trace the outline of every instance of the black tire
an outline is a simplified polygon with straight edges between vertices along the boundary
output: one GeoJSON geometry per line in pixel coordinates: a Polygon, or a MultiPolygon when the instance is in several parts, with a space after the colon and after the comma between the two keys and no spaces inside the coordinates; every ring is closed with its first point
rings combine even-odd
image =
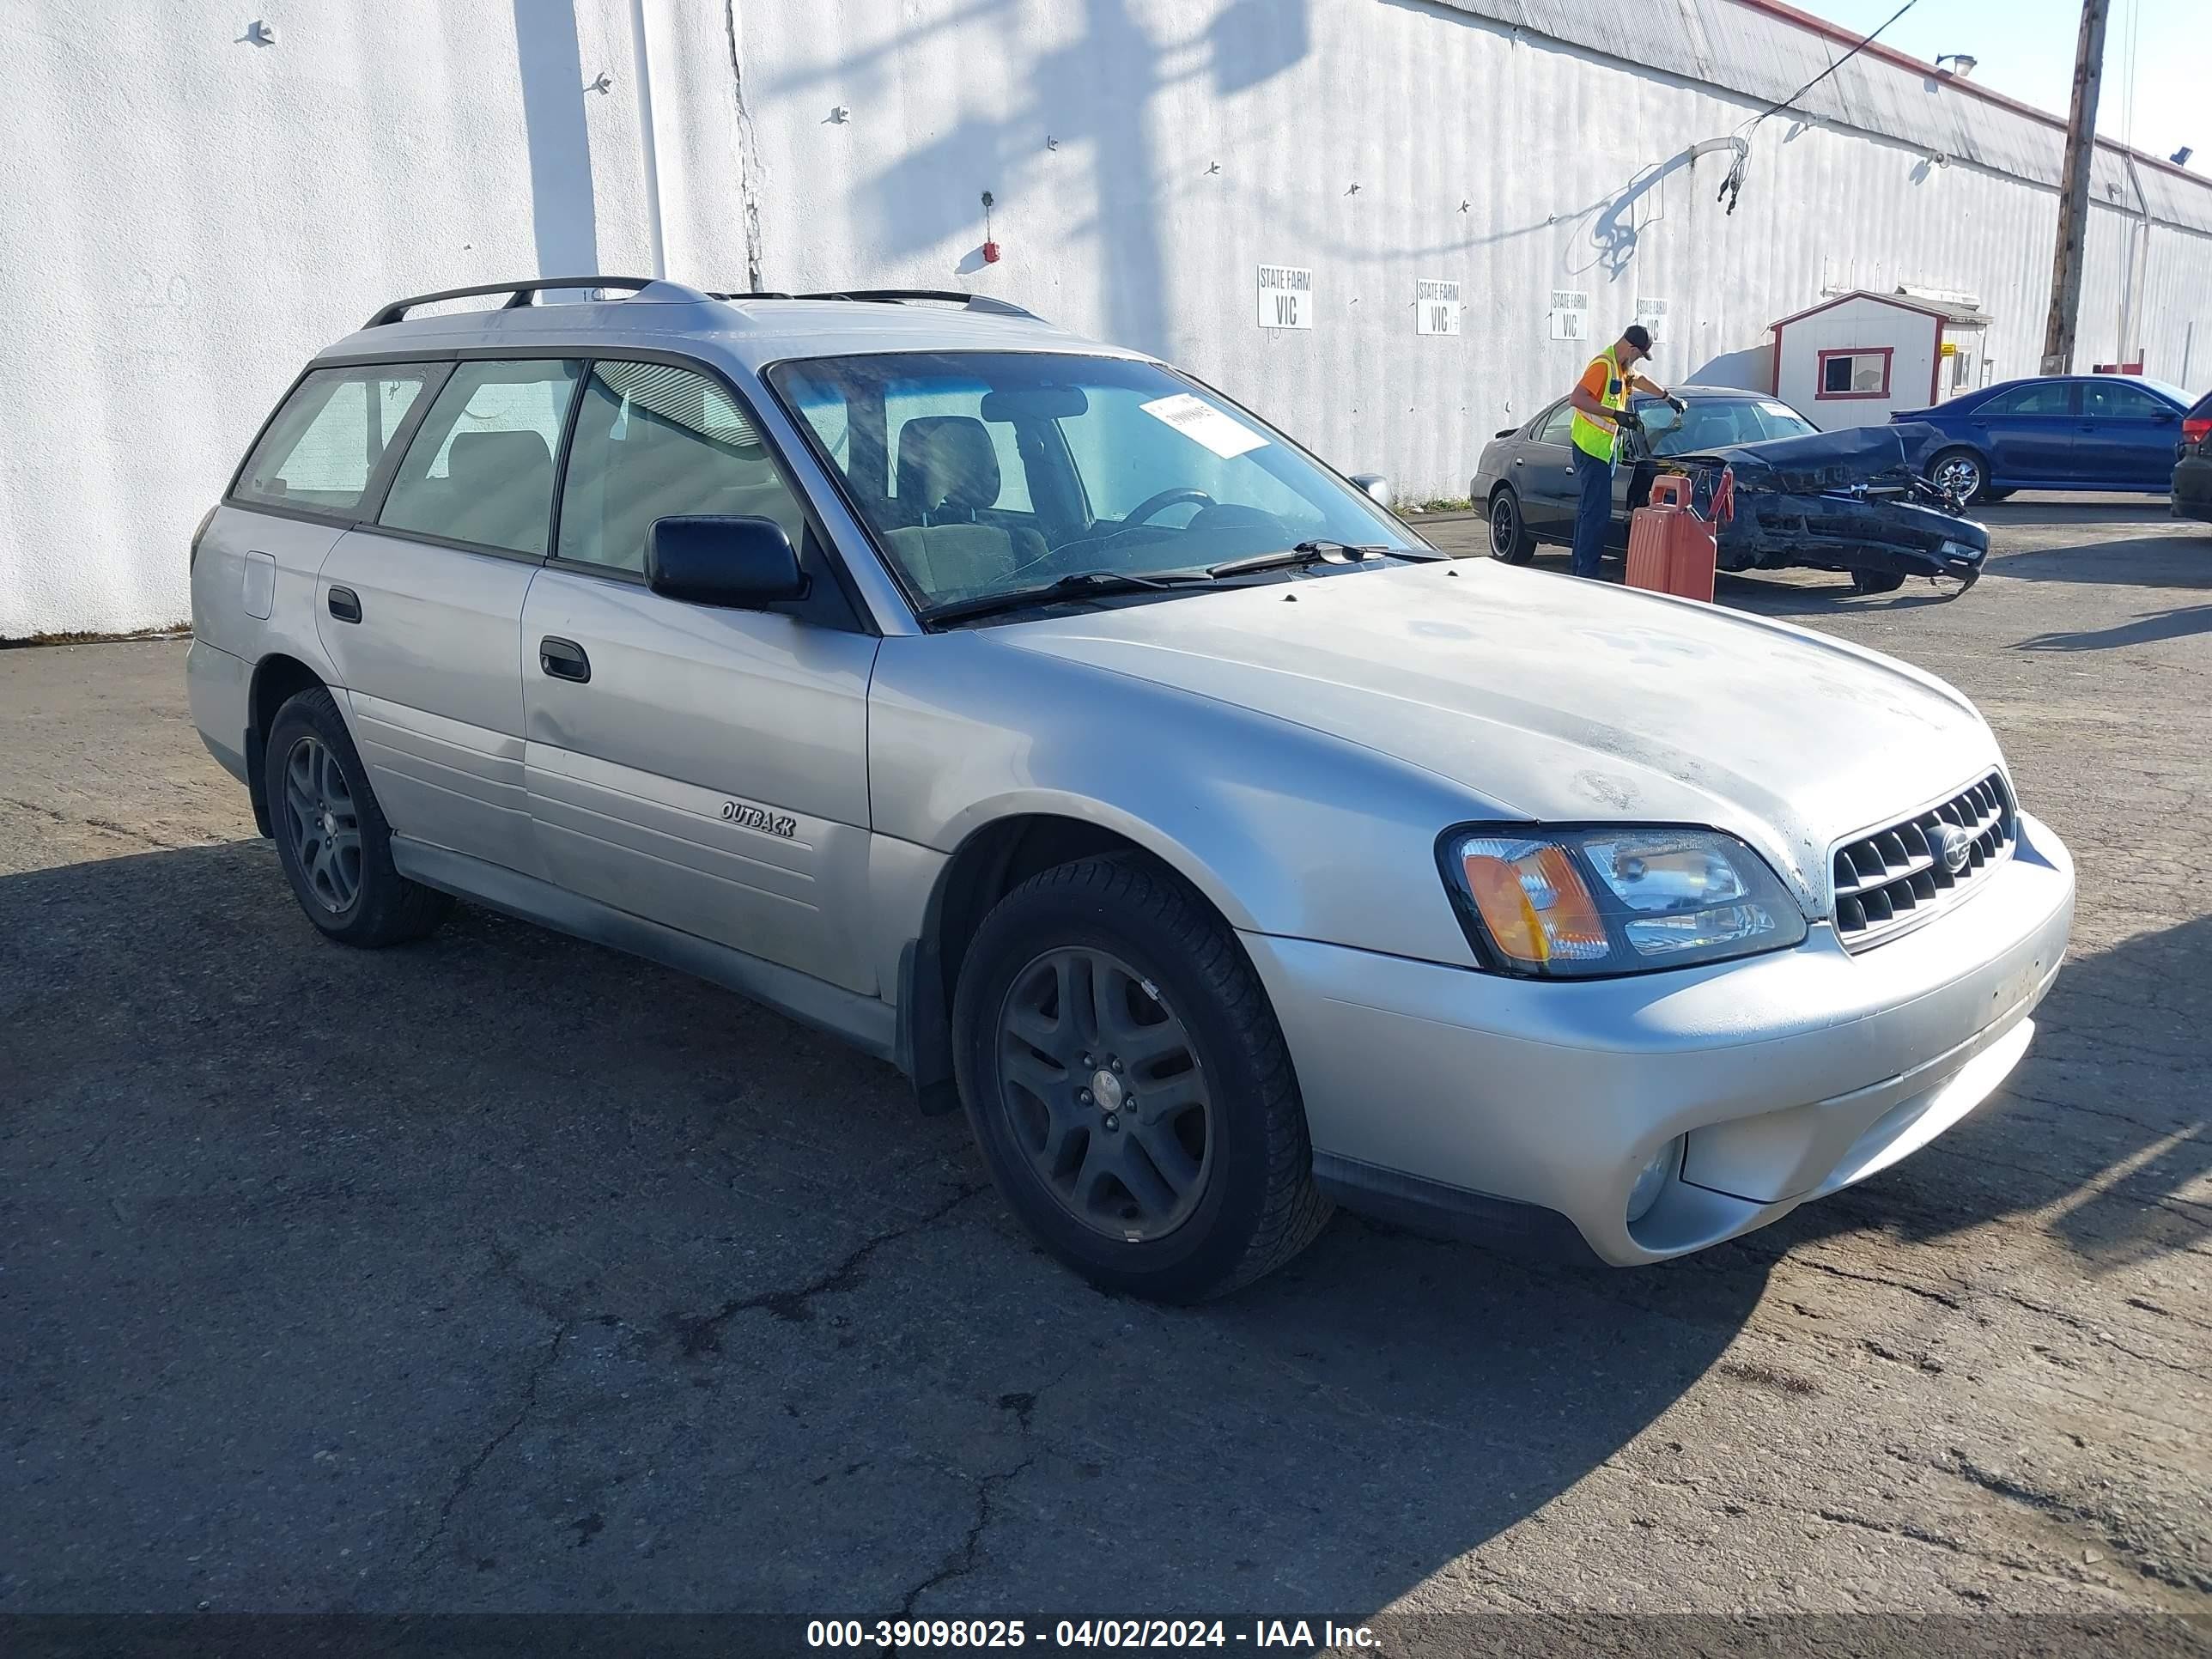
{"type": "Polygon", "coordinates": [[[1855,570],[1850,573],[1853,592],[1862,594],[1878,594],[1893,592],[1902,586],[1905,578],[1902,573],[1855,570]]]}
{"type": "Polygon", "coordinates": [[[265,752],[264,784],[278,856],[303,912],[326,936],[343,944],[377,948],[422,938],[434,930],[452,906],[447,895],[404,878],[392,865],[388,828],[339,710],[326,689],[316,687],[297,693],[281,708],[270,727],[265,752]],[[296,784],[295,772],[306,762],[305,786],[296,784]]]}
{"type": "Polygon", "coordinates": [[[1490,550],[1492,557],[1512,565],[1526,565],[1534,558],[1535,540],[1527,527],[1516,495],[1509,485],[1496,490],[1489,503],[1490,550]]]}
{"type": "MultiPolygon", "coordinates": [[[[956,995],[953,1027],[961,1097],[997,1188],[1018,1219],[1062,1261],[1102,1288],[1155,1300],[1185,1304],[1226,1294],[1290,1261],[1319,1234],[1332,1208],[1312,1179],[1312,1154],[1301,1097],[1284,1038],[1259,980],[1227,926],[1174,878],[1138,854],[1085,860],[1042,872],[1002,899],[985,920],[967,951],[956,995]],[[1079,1063],[1060,1068],[1057,1109],[1007,1079],[1009,1066],[1054,1066],[1007,1022],[1036,1014],[1021,1003],[1025,987],[1046,984],[1059,960],[1090,957],[1125,965],[1121,988],[1142,1032],[1175,1024],[1188,1042],[1164,1082],[1133,1058],[1126,1073],[1127,1139],[1100,1092],[1081,1094],[1079,1063]],[[1168,1102],[1180,1083],[1206,1098],[1167,1124],[1198,1173],[1174,1193],[1188,1213],[1148,1233],[1138,1186],[1170,1189],[1168,1165],[1148,1154],[1163,1124],[1139,1116],[1139,1097],[1168,1102]],[[1121,1186],[1114,1171],[1142,1152],[1147,1179],[1121,1186]],[[1049,1170],[1054,1140],[1081,1160],[1063,1176],[1049,1170]],[[1096,1137],[1102,1155],[1088,1206],[1081,1200],[1096,1137]],[[1191,1113],[1204,1113],[1202,1151],[1189,1150],[1191,1113]],[[1127,1230],[1111,1210],[1126,1199],[1127,1230]],[[1054,1184],[1063,1177],[1078,1189],[1073,1197],[1054,1184]]],[[[1062,1022],[1109,1041],[1101,994],[1062,1003],[1062,1022]]]]}
{"type": "Polygon", "coordinates": [[[1940,452],[1931,460],[1927,470],[1928,478],[1940,486],[1949,488],[1963,505],[1974,505],[1990,499],[1986,462],[1978,453],[1970,448],[1957,446],[1940,452]]]}

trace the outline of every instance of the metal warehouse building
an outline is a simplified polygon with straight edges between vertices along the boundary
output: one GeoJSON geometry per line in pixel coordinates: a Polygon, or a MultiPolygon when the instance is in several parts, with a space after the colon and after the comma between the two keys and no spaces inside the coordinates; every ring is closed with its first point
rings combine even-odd
{"type": "MultiPolygon", "coordinates": [[[[1171,356],[1288,426],[1342,469],[1388,471],[1407,496],[1461,495],[1482,437],[1565,387],[1590,347],[1639,314],[1655,325],[1662,377],[1767,384],[1773,323],[1846,291],[1898,292],[1978,316],[1977,380],[2038,367],[2057,212],[2063,122],[1876,47],[1854,58],[1785,112],[1754,119],[1849,51],[1849,35],[1765,0],[389,0],[371,8],[273,0],[258,20],[208,0],[12,0],[9,99],[0,108],[0,263],[11,289],[0,370],[22,396],[0,465],[0,637],[167,625],[186,612],[185,541],[271,401],[307,354],[398,294],[537,272],[665,273],[712,288],[960,287],[1005,295],[1072,327],[1171,356]]],[[[2096,156],[2079,366],[2136,357],[2166,380],[2212,380],[2212,183],[2107,144],[2096,156]]]]}

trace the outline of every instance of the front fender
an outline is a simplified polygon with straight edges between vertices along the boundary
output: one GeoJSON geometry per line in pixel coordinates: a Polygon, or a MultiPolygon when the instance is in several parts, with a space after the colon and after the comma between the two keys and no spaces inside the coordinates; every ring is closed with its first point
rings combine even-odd
{"type": "Polygon", "coordinates": [[[1435,866],[1436,836],[1455,823],[1511,814],[1460,784],[1357,744],[1263,714],[1091,665],[1054,659],[997,643],[987,629],[884,641],[871,689],[870,786],[876,831],[949,854],[994,820],[1042,812],[1098,824],[1146,848],[1188,881],[1237,928],[1463,965],[1474,961],[1435,866]]]}

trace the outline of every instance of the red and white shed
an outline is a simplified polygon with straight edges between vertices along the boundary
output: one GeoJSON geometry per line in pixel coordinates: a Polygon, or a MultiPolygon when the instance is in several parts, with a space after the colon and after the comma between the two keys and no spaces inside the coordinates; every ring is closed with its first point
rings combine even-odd
{"type": "Polygon", "coordinates": [[[1970,305],[1911,295],[1853,289],[1781,319],[1772,325],[1776,394],[1825,430],[1885,423],[1896,410],[1923,408],[1980,381],[1980,344],[1989,318],[1970,305]]]}

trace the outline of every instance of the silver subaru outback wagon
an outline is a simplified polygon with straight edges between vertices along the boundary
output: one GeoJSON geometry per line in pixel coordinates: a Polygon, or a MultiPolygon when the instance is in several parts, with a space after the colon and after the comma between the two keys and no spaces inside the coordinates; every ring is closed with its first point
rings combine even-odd
{"type": "Polygon", "coordinates": [[[1224,1292],[1289,1260],[1341,1203],[1413,1224],[1625,1265],[1656,1261],[1737,1236],[1888,1166],[1971,1112],[2020,1060],[2068,939],[2075,884],[2066,849],[2021,806],[1990,729],[1948,684],[1878,654],[1762,618],[1498,564],[1449,561],[1272,426],[1176,368],[966,295],[711,295],[675,283],[580,276],[399,301],[315,358],[285,396],[193,541],[190,701],[207,746],[246,786],[304,912],[334,940],[380,946],[423,935],[456,896],[715,980],[894,1062],[928,1111],[963,1108],[1005,1201],[1066,1263],[1109,1288],[1182,1301],[1224,1292]],[[409,313],[487,293],[499,309],[409,313]]]}

